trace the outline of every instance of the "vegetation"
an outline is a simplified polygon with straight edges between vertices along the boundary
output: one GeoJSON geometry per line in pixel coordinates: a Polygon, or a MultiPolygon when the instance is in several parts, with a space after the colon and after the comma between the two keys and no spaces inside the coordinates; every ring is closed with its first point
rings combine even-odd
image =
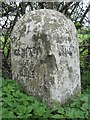
{"type": "Polygon", "coordinates": [[[16,82],[8,79],[4,80],[3,78],[2,89],[2,117],[5,118],[33,118],[48,118],[46,119],[55,118],[89,118],[89,114],[88,114],[90,106],[88,104],[88,97],[87,90],[82,93],[79,97],[79,98],[72,99],[69,103],[64,105],[65,106],[58,106],[58,104],[53,107],[54,108],[49,108],[44,104],[43,104],[39,101],[37,101],[34,97],[30,96],[29,96],[23,92],[20,86],[18,86],[16,82]]]}
{"type": "Polygon", "coordinates": [[[90,31],[89,29],[83,29],[83,30],[81,29],[79,30],[78,31],[78,40],[80,48],[80,65],[81,75],[82,89],[86,89],[89,85],[90,87],[90,53],[89,55],[90,51],[88,45],[89,45],[88,40],[90,43],[90,34],[88,34],[88,30],[90,31]],[[84,31],[84,34],[83,32],[84,31]]]}

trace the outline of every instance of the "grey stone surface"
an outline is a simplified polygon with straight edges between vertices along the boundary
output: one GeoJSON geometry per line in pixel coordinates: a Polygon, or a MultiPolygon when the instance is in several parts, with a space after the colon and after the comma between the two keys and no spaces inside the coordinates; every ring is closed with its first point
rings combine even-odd
{"type": "Polygon", "coordinates": [[[12,69],[12,79],[13,79],[19,82],[27,93],[32,95],[46,103],[51,106],[53,102],[54,101],[58,102],[62,104],[66,102],[71,96],[75,94],[79,94],[81,90],[80,76],[79,57],[79,51],[77,39],[77,32],[75,27],[73,23],[62,14],[56,11],[52,10],[42,9],[44,10],[39,10],[33,11],[23,16],[16,24],[12,33],[11,53],[12,69]]]}

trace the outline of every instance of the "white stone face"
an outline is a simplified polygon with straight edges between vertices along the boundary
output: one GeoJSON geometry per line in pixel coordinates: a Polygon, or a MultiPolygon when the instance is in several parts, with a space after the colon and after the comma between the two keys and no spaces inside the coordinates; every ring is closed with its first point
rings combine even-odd
{"type": "Polygon", "coordinates": [[[42,9],[44,10],[36,10],[24,15],[16,24],[12,33],[13,41],[12,39],[11,47],[11,51],[12,71],[12,79],[16,80],[17,81],[21,84],[22,84],[25,91],[30,94],[38,98],[44,102],[48,102],[46,103],[51,106],[53,102],[54,101],[58,102],[62,104],[66,102],[72,95],[79,94],[81,90],[80,76],[79,55],[79,49],[77,39],[77,34],[76,29],[73,23],[62,14],[56,11],[47,9],[42,9]]]}

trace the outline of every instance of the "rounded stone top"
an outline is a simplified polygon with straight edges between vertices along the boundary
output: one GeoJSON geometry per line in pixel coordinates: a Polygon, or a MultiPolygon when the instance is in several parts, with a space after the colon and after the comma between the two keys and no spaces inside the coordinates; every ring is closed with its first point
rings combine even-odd
{"type": "MultiPolygon", "coordinates": [[[[57,11],[48,9],[42,9],[38,10],[35,10],[30,12],[26,14],[22,17],[21,18],[16,24],[12,33],[13,34],[19,38],[16,40],[20,40],[20,37],[25,37],[27,35],[32,37],[37,34],[38,34],[38,35],[42,33],[49,36],[49,37],[53,37],[53,36],[59,39],[56,39],[61,43],[59,44],[65,45],[69,43],[71,43],[71,45],[75,45],[76,47],[77,41],[76,39],[75,39],[77,35],[76,29],[72,21],[68,19],[61,13],[57,11]],[[63,38],[63,42],[62,40],[63,38]]],[[[25,42],[27,43],[29,42],[27,41],[25,42]]],[[[25,39],[23,40],[25,41],[25,39]]]]}

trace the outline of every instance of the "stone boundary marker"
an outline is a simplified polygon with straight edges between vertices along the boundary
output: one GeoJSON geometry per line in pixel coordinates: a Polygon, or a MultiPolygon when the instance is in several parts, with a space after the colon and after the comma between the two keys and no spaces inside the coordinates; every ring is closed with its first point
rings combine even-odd
{"type": "Polygon", "coordinates": [[[79,57],[79,49],[77,39],[77,32],[75,27],[73,23],[62,14],[56,11],[47,9],[42,9],[40,10],[36,10],[24,15],[16,24],[12,33],[11,53],[12,73],[12,79],[18,81],[23,87],[25,91],[29,94],[34,96],[40,100],[47,103],[51,107],[53,103],[58,102],[62,104],[64,104],[71,96],[79,94],[81,90],[80,74],[79,57]]]}

